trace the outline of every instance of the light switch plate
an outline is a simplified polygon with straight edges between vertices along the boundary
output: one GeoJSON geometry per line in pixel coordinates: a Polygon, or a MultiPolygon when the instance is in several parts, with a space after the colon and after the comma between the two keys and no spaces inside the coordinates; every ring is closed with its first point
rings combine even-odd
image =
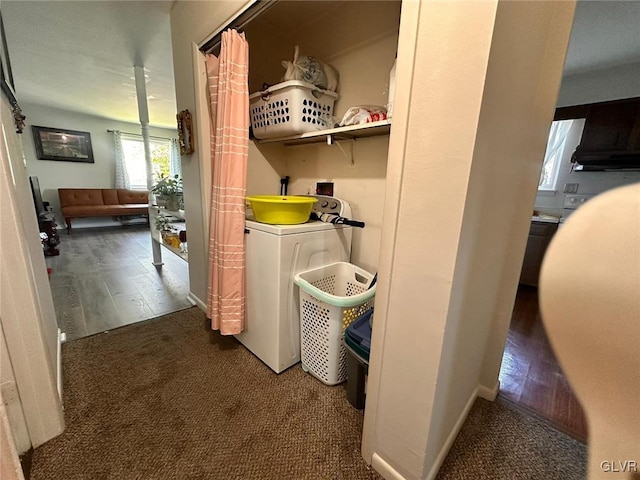
{"type": "Polygon", "coordinates": [[[565,195],[564,204],[564,209],[576,209],[585,203],[595,195],[565,195]]]}

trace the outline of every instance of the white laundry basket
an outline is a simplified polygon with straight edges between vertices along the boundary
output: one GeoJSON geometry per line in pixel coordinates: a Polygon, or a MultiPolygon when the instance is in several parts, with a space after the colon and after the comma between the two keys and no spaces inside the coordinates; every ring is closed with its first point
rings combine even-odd
{"type": "Polygon", "coordinates": [[[345,330],[353,321],[373,307],[376,286],[368,288],[373,278],[372,274],[350,263],[339,262],[295,275],[294,281],[300,288],[301,350],[301,358],[303,368],[327,385],[336,385],[346,380],[347,356],[341,340],[345,330]]]}
{"type": "Polygon", "coordinates": [[[263,91],[254,93],[249,96],[250,104],[250,117],[253,134],[258,139],[281,137],[331,128],[333,127],[333,107],[338,95],[333,92],[321,89],[311,84],[305,82],[292,80],[274,85],[263,91]]]}

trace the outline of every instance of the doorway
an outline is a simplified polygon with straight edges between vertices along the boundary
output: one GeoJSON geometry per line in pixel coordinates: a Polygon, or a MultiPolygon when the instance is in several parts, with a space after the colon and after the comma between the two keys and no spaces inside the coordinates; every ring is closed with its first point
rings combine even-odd
{"type": "Polygon", "coordinates": [[[164,266],[156,267],[152,264],[152,245],[147,222],[140,224],[123,226],[74,229],[72,234],[61,234],[60,255],[47,257],[46,263],[50,270],[50,285],[59,327],[66,335],[66,340],[73,340],[177,311],[192,306],[187,299],[189,293],[188,262],[169,252],[163,255],[164,266]]]}
{"type": "MultiPolygon", "coordinates": [[[[162,268],[153,265],[152,240],[146,219],[121,221],[106,217],[78,219],[70,236],[62,232],[64,223],[60,210],[57,188],[113,188],[116,168],[116,152],[112,130],[131,133],[140,132],[134,65],[145,66],[150,137],[167,139],[160,147],[169,152],[172,138],[177,140],[175,99],[169,13],[171,5],[160,2],[152,5],[79,2],[73,5],[8,2],[2,9],[14,80],[27,125],[21,138],[28,175],[39,177],[44,202],[48,202],[57,220],[60,239],[59,256],[47,257],[46,262],[50,270],[50,285],[60,328],[71,340],[188,307],[187,297],[189,292],[188,262],[166,251],[162,268]],[[89,133],[93,149],[94,163],[39,160],[29,130],[35,125],[78,130],[89,133]],[[49,45],[63,45],[74,48],[51,49],[49,45]],[[100,38],[87,32],[101,30],[100,38]],[[104,49],[105,39],[109,39],[110,48],[104,49]],[[51,52],[45,57],[39,55],[43,51],[51,52]]],[[[146,181],[133,174],[131,188],[147,188],[146,181]]],[[[133,147],[142,145],[141,136],[126,137],[133,147]]],[[[174,167],[167,153],[165,161],[167,169],[174,167]]]]}
{"type": "Polygon", "coordinates": [[[564,197],[558,189],[562,189],[565,182],[576,181],[568,178],[571,167],[571,156],[580,142],[584,121],[565,120],[552,122],[535,204],[516,297],[499,376],[500,388],[499,396],[512,404],[548,421],[557,429],[581,441],[586,443],[588,434],[585,416],[555,356],[545,332],[541,317],[538,295],[538,280],[545,251],[567,214],[561,203],[564,197]]]}
{"type": "Polygon", "coordinates": [[[518,288],[516,299],[499,377],[500,385],[499,397],[536,416],[544,418],[559,430],[585,443],[588,435],[586,419],[582,409],[558,363],[545,332],[540,313],[537,287],[521,284],[518,288]]]}

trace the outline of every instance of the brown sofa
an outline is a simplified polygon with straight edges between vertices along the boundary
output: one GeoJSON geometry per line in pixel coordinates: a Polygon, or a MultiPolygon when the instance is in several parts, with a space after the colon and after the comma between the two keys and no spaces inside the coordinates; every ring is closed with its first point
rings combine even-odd
{"type": "Polygon", "coordinates": [[[67,230],[70,234],[72,219],[82,217],[148,215],[148,190],[108,189],[61,188],[60,188],[58,188],[61,210],[67,225],[67,230]]]}

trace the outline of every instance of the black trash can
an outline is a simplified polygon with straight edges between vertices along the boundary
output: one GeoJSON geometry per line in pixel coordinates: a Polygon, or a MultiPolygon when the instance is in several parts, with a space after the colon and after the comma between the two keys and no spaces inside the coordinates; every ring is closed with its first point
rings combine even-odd
{"type": "Polygon", "coordinates": [[[371,337],[371,322],[373,310],[371,310],[354,321],[345,331],[343,339],[343,343],[347,351],[347,381],[346,385],[348,401],[356,408],[361,409],[365,407],[365,381],[368,371],[371,337]]]}

